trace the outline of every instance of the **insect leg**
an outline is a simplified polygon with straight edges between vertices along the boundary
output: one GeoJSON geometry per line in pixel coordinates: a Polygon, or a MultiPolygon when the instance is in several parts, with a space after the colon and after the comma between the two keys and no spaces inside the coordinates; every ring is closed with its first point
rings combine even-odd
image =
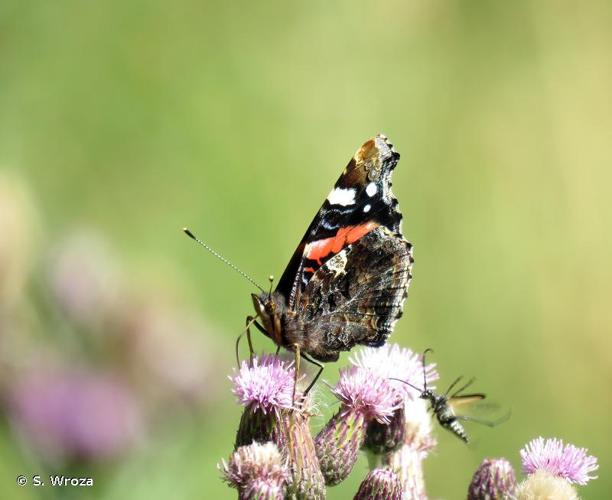
{"type": "Polygon", "coordinates": [[[312,359],[303,353],[302,356],[304,359],[312,364],[316,365],[319,369],[315,376],[307,388],[304,392],[304,395],[308,394],[308,393],[314,385],[320,376],[324,368],[324,365],[312,359]]]}
{"type": "Polygon", "coordinates": [[[251,335],[250,332],[250,325],[256,322],[256,317],[248,316],[247,315],[246,322],[246,332],[249,349],[249,355],[250,365],[252,368],[252,364],[254,352],[251,335]]]}
{"type": "Polygon", "coordinates": [[[257,324],[256,319],[258,317],[247,316],[246,321],[246,330],[244,331],[237,337],[235,347],[235,351],[238,368],[240,367],[239,350],[239,345],[243,335],[246,333],[247,335],[250,351],[250,358],[252,361],[252,356],[254,352],[253,349],[250,334],[249,328],[253,323],[257,324]]]}
{"type": "Polygon", "coordinates": [[[295,403],[295,397],[298,378],[299,378],[300,362],[301,355],[300,354],[300,348],[299,344],[294,344],[295,354],[295,363],[294,380],[294,384],[292,398],[292,407],[295,403]]]}
{"type": "Polygon", "coordinates": [[[448,388],[444,394],[444,396],[447,396],[450,392],[459,382],[463,377],[464,376],[460,376],[456,378],[448,388]]]}
{"type": "MultiPolygon", "coordinates": [[[[468,387],[475,382],[475,378],[471,378],[470,380],[459,389],[454,392],[454,394],[449,398],[453,399],[452,398],[457,396],[468,387]]],[[[448,390],[447,393],[449,392],[448,390]]]]}

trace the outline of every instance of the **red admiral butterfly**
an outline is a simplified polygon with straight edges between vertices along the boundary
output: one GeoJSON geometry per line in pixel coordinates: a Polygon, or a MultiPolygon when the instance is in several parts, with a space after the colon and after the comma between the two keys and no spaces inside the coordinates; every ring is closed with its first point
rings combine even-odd
{"type": "Polygon", "coordinates": [[[378,135],[363,144],[350,161],[307,230],[279,281],[275,291],[252,295],[257,316],[247,318],[247,326],[252,324],[278,345],[296,353],[296,377],[300,356],[321,367],[308,391],[321,373],[322,365],[314,360],[325,362],[336,361],[341,351],[347,351],[357,344],[372,346],[383,345],[401,314],[411,276],[412,246],[402,235],[398,202],[391,192],[391,176],[400,156],[384,135],[378,135]]]}

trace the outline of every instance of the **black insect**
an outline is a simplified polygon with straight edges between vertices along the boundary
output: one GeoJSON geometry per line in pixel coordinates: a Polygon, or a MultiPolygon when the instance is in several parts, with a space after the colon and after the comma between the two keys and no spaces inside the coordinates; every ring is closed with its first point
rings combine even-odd
{"type": "Polygon", "coordinates": [[[476,380],[473,378],[452,393],[451,392],[462,380],[463,376],[459,376],[448,388],[444,394],[437,394],[432,390],[427,388],[426,373],[426,364],[425,362],[426,354],[434,351],[431,349],[426,349],[422,356],[424,384],[423,389],[419,388],[408,382],[400,379],[394,379],[402,382],[420,392],[420,398],[429,401],[431,410],[442,427],[448,430],[467,443],[470,441],[461,421],[469,421],[493,427],[505,421],[511,416],[509,412],[497,420],[491,421],[481,419],[471,416],[459,415],[454,412],[456,408],[483,400],[487,396],[483,393],[477,393],[461,394],[476,380]]]}

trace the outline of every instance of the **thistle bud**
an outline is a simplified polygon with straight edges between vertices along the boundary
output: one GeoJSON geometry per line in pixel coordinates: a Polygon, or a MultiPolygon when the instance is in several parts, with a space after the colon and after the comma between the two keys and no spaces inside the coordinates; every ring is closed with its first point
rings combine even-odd
{"type": "Polygon", "coordinates": [[[387,424],[374,420],[367,425],[365,441],[363,447],[368,450],[377,455],[381,455],[396,451],[401,447],[404,442],[405,432],[405,414],[403,406],[394,411],[387,424]]]}
{"type": "Polygon", "coordinates": [[[238,490],[240,500],[249,500],[253,499],[264,500],[283,500],[286,492],[286,483],[289,475],[287,466],[275,444],[269,442],[264,444],[254,443],[250,445],[239,447],[232,455],[228,463],[223,461],[221,467],[224,479],[227,483],[238,490]]]}
{"type": "Polygon", "coordinates": [[[353,500],[401,500],[403,496],[401,480],[398,475],[392,470],[388,468],[381,468],[370,471],[361,484],[357,493],[353,500]]]}
{"type": "Polygon", "coordinates": [[[514,471],[511,464],[507,460],[502,458],[496,459],[484,459],[474,474],[468,490],[468,500],[504,500],[513,498],[516,486],[516,480],[514,471]]]}

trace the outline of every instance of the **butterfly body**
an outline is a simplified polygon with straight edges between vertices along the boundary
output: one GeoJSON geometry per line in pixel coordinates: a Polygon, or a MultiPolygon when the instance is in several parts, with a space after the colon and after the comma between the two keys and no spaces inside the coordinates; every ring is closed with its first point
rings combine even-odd
{"type": "Polygon", "coordinates": [[[401,230],[402,217],[396,200],[391,191],[391,175],[400,157],[384,136],[379,135],[363,144],[350,161],[307,230],[281,278],[275,291],[253,296],[253,303],[261,324],[255,323],[258,328],[279,346],[311,356],[317,360],[325,362],[337,360],[341,351],[347,351],[357,344],[379,346],[385,343],[402,311],[411,277],[412,257],[412,246],[403,236],[401,230]]]}

